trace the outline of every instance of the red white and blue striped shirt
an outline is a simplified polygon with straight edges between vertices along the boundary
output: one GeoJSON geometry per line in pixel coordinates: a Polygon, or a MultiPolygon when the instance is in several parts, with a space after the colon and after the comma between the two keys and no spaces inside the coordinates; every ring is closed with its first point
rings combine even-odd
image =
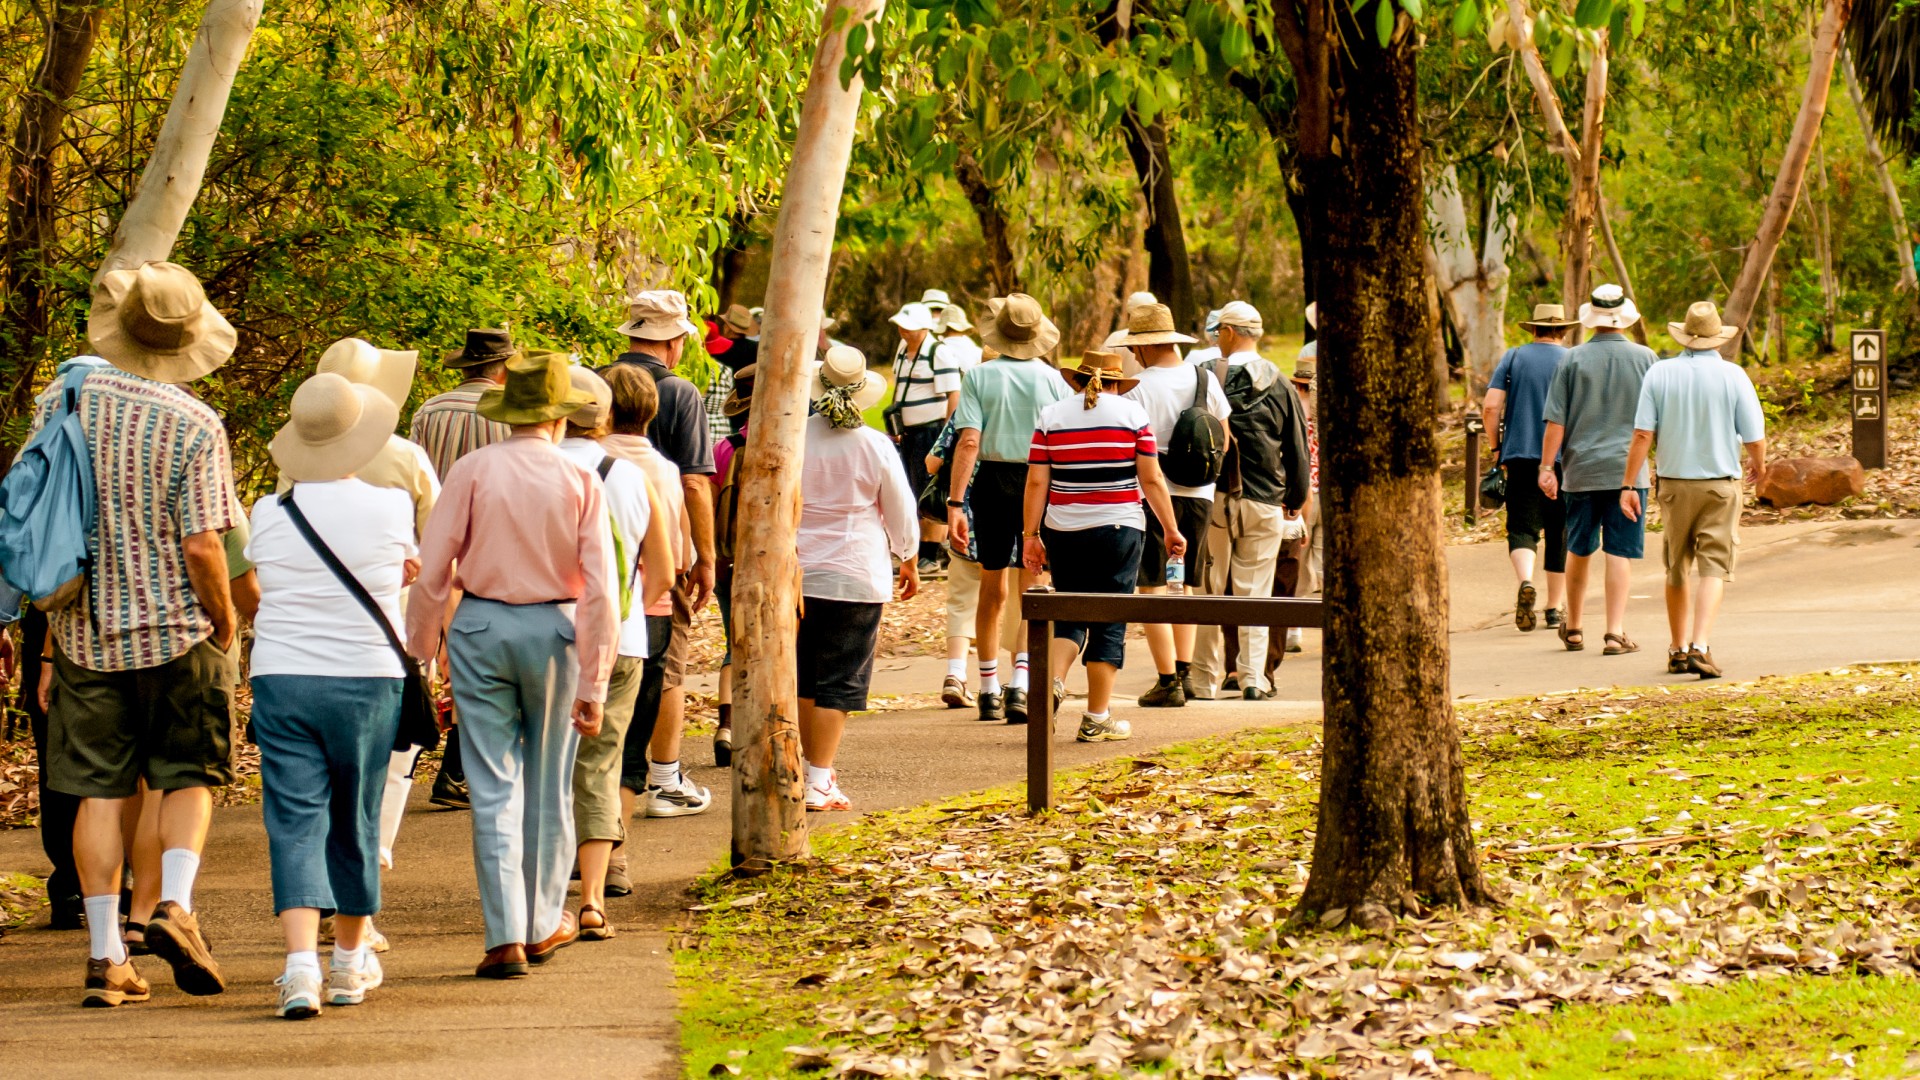
{"type": "Polygon", "coordinates": [[[1145,530],[1137,458],[1156,456],[1157,448],[1148,414],[1140,404],[1115,394],[1102,393],[1093,409],[1085,409],[1083,397],[1078,394],[1042,408],[1029,455],[1029,465],[1048,465],[1050,480],[1045,526],[1060,531],[1085,530],[1109,525],[1145,530]]]}

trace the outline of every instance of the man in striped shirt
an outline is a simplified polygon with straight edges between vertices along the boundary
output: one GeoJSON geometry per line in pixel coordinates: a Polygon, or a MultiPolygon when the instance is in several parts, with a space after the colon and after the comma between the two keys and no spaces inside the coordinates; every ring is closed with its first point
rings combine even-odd
{"type": "MultiPolygon", "coordinates": [[[[890,426],[906,469],[909,485],[917,495],[930,482],[925,462],[960,398],[961,372],[942,347],[940,338],[935,332],[937,319],[925,302],[906,303],[890,320],[898,331],[901,341],[894,358],[893,404],[888,409],[899,421],[890,426]]],[[[923,575],[940,573],[946,529],[942,524],[921,519],[918,571],[923,575]]]]}
{"type": "Polygon", "coordinates": [[[456,388],[429,399],[416,410],[410,423],[408,439],[426,450],[437,476],[444,479],[458,459],[477,449],[505,439],[510,433],[507,427],[479,415],[475,408],[484,391],[504,384],[506,362],[515,352],[509,332],[504,329],[473,329],[468,331],[464,348],[445,357],[444,366],[461,371],[465,380],[456,388]]]}

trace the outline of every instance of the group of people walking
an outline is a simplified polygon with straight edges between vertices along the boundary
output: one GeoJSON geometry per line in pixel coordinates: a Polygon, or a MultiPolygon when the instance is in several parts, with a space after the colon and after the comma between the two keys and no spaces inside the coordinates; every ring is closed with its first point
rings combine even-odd
{"type": "Polygon", "coordinates": [[[1717,351],[1738,336],[1710,301],[1692,304],[1684,320],[1667,324],[1682,352],[1666,360],[1626,336],[1641,316],[1619,285],[1602,284],[1570,319],[1560,305],[1540,304],[1523,324],[1534,340],[1507,351],[1496,366],[1483,401],[1483,419],[1495,440],[1505,480],[1508,547],[1518,584],[1515,626],[1530,632],[1543,620],[1569,652],[1586,648],[1586,602],[1594,555],[1604,555],[1602,652],[1610,657],[1639,651],[1625,624],[1633,562],[1643,558],[1648,511],[1656,501],[1661,510],[1669,631],[1667,672],[1715,679],[1722,674],[1710,640],[1726,585],[1734,576],[1743,479],[1756,482],[1765,467],[1764,413],[1748,374],[1717,351]],[[1564,338],[1577,328],[1591,336],[1569,349],[1564,338]],[[1657,447],[1653,470],[1657,493],[1650,502],[1649,458],[1657,447]],[[1535,570],[1545,576],[1546,602],[1542,612],[1535,570]]]}

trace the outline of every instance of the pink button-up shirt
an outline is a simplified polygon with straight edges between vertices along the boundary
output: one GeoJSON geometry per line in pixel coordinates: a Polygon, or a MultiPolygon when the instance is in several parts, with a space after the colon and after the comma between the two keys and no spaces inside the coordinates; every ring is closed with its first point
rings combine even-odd
{"type": "Polygon", "coordinates": [[[594,474],[565,457],[554,444],[538,434],[522,434],[466,454],[450,471],[421,543],[422,569],[409,597],[407,623],[409,652],[424,661],[437,654],[447,600],[454,585],[453,565],[459,563],[459,587],[474,595],[515,605],[577,599],[574,615],[579,672],[578,700],[603,702],[617,651],[619,616],[614,590],[614,568],[603,491],[594,474]]]}

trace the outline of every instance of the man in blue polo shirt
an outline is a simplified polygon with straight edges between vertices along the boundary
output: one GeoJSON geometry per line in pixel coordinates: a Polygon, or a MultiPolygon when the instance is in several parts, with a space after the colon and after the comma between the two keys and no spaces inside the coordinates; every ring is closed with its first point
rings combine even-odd
{"type": "Polygon", "coordinates": [[[1533,334],[1533,342],[1507,350],[1495,368],[1483,400],[1483,418],[1487,431],[1496,433],[1498,459],[1507,474],[1507,546],[1519,586],[1515,612],[1516,627],[1529,632],[1537,627],[1534,570],[1542,535],[1547,543],[1544,563],[1547,597],[1546,623],[1550,630],[1560,626],[1566,585],[1565,503],[1544,493],[1538,482],[1541,470],[1553,471],[1558,463],[1543,460],[1544,410],[1548,390],[1568,351],[1562,342],[1567,330],[1579,323],[1566,318],[1562,304],[1536,304],[1531,320],[1520,323],[1533,334]]]}

